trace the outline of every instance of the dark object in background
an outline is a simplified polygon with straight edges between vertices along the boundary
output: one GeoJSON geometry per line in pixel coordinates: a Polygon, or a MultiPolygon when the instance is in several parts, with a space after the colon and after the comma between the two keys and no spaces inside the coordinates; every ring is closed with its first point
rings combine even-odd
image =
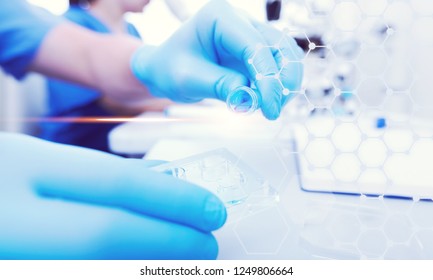
{"type": "Polygon", "coordinates": [[[72,6],[84,6],[88,5],[96,0],[69,0],[69,5],[72,6]]]}
{"type": "MultiPolygon", "coordinates": [[[[266,10],[267,20],[270,21],[275,21],[280,19],[281,12],[282,6],[282,1],[280,0],[267,0],[266,3],[266,10]]],[[[299,46],[305,51],[303,52],[308,52],[310,43],[314,43],[317,46],[323,46],[323,42],[321,37],[319,36],[312,36],[307,39],[308,38],[298,38],[296,37],[294,38],[299,46]]],[[[325,50],[322,48],[319,49],[315,49],[310,51],[317,52],[322,52],[325,50]]],[[[326,55],[324,54],[319,54],[324,57],[326,55]]]]}
{"type": "Polygon", "coordinates": [[[322,46],[325,44],[320,36],[313,35],[315,36],[309,36],[307,40],[307,38],[296,37],[294,38],[299,46],[306,52],[310,49],[309,48],[310,43],[314,43],[317,46],[322,46]]]}
{"type": "Polygon", "coordinates": [[[278,20],[280,18],[281,8],[281,0],[267,0],[266,6],[267,18],[268,21],[278,20]]]}
{"type": "Polygon", "coordinates": [[[325,58],[327,53],[327,49],[320,46],[324,46],[324,42],[320,36],[315,35],[313,36],[309,36],[307,40],[307,38],[299,37],[294,37],[295,41],[297,42],[298,46],[302,48],[305,53],[309,52],[316,53],[322,58],[325,58]],[[313,48],[315,49],[310,50],[310,45],[311,43],[319,47],[313,48]]]}

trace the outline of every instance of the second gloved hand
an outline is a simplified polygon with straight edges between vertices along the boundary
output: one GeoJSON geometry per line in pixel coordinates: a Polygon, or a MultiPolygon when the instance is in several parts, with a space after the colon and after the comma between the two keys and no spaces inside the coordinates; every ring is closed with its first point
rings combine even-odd
{"type": "Polygon", "coordinates": [[[225,208],[220,200],[203,188],[148,169],[144,160],[129,160],[108,154],[87,149],[50,143],[26,136],[0,133],[0,224],[2,228],[0,232],[0,259],[187,259],[216,258],[218,250],[217,243],[211,232],[224,224],[226,216],[225,208]]]}
{"type": "Polygon", "coordinates": [[[259,105],[265,117],[269,119],[276,119],[280,114],[282,107],[290,97],[283,94],[283,89],[294,91],[299,89],[302,81],[303,68],[300,59],[302,51],[293,39],[268,25],[254,21],[236,10],[225,1],[214,1],[209,3],[162,45],[158,47],[145,46],[137,50],[132,60],[132,71],[139,80],[146,85],[155,96],[166,97],[176,101],[187,102],[194,102],[206,98],[214,98],[225,101],[228,94],[240,86],[249,86],[251,80],[256,87],[259,94],[259,105]]]}

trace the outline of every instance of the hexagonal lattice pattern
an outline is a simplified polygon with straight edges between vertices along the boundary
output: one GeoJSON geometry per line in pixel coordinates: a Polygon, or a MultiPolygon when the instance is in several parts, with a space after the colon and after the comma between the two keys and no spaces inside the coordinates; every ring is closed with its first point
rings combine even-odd
{"type": "MultiPolygon", "coordinates": [[[[431,75],[433,68],[433,1],[425,0],[353,0],[349,1],[319,0],[302,1],[284,1],[282,20],[285,34],[293,37],[302,45],[305,54],[298,63],[302,63],[305,71],[302,87],[283,112],[283,127],[275,137],[276,142],[287,143],[293,136],[297,143],[296,151],[300,169],[301,185],[306,190],[314,192],[349,193],[359,195],[350,198],[350,207],[345,207],[336,199],[327,204],[326,211],[314,207],[320,199],[308,206],[299,230],[300,237],[299,246],[316,256],[327,258],[385,258],[389,259],[410,258],[433,258],[433,215],[425,214],[433,209],[433,192],[427,182],[433,182],[433,176],[427,166],[433,167],[433,95],[429,93],[433,85],[431,75]],[[314,174],[312,180],[305,180],[304,174],[314,174]],[[388,197],[399,197],[407,200],[393,200],[388,197]]],[[[240,221],[235,230],[247,253],[277,251],[279,241],[268,248],[256,248],[240,221]]],[[[267,151],[272,154],[273,168],[280,168],[289,162],[281,156],[288,156],[291,152],[287,149],[267,151]]],[[[274,178],[274,183],[281,185],[285,178],[274,178]]],[[[275,240],[280,241],[284,236],[284,229],[275,240]]],[[[279,52],[274,45],[270,47],[275,55],[279,52]]],[[[282,177],[287,177],[287,172],[281,171],[282,177]]],[[[279,190],[284,191],[284,184],[279,190]]],[[[289,64],[293,62],[282,59],[289,64]]]]}
{"type": "Polygon", "coordinates": [[[268,209],[253,213],[246,213],[240,221],[235,225],[234,229],[235,233],[244,249],[247,254],[276,254],[287,236],[289,231],[289,227],[276,206],[268,209]],[[257,227],[257,223],[253,221],[258,220],[262,221],[260,227],[257,227]]]}

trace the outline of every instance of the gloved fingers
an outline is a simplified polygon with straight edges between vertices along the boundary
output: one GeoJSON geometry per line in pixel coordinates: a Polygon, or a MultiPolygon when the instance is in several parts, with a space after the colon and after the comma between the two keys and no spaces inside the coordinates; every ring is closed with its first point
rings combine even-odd
{"type": "MultiPolygon", "coordinates": [[[[167,163],[167,161],[161,160],[152,160],[134,159],[130,159],[131,161],[135,161],[142,162],[140,163],[144,165],[143,166],[150,168],[157,166],[161,164],[167,163]]],[[[174,175],[170,172],[166,172],[166,174],[170,175],[174,175]]]]}
{"type": "Polygon", "coordinates": [[[300,62],[293,61],[295,62],[288,62],[282,69],[279,75],[279,78],[284,88],[283,91],[283,105],[287,104],[291,100],[298,94],[302,84],[303,74],[303,64],[300,62]]]}
{"type": "MultiPolygon", "coordinates": [[[[215,27],[212,40],[221,54],[226,56],[230,56],[243,63],[246,67],[250,80],[253,81],[261,97],[262,104],[260,106],[264,115],[269,119],[275,119],[279,116],[281,108],[281,87],[278,81],[274,77],[279,71],[274,55],[270,48],[266,47],[267,42],[256,28],[246,18],[238,16],[234,10],[231,8],[226,10],[223,18],[216,18],[213,24],[215,27]]],[[[209,32],[204,30],[199,29],[199,33],[200,37],[209,38],[209,32]]]]}
{"type": "Polygon", "coordinates": [[[277,118],[280,114],[282,103],[282,97],[283,89],[278,78],[280,73],[277,63],[277,59],[280,53],[269,46],[262,45],[257,47],[252,58],[248,59],[248,63],[256,74],[253,80],[261,96],[261,103],[260,105],[262,112],[266,118],[273,120],[277,118]]]}
{"type": "Polygon", "coordinates": [[[107,259],[191,259],[216,259],[218,252],[218,245],[216,240],[212,234],[202,232],[198,230],[178,224],[163,220],[147,217],[141,217],[137,215],[123,214],[114,219],[106,229],[105,235],[100,237],[101,245],[98,251],[105,253],[100,258],[107,259]]]}
{"type": "Polygon", "coordinates": [[[243,75],[229,69],[223,68],[216,65],[212,65],[214,68],[214,73],[219,77],[215,86],[215,93],[218,99],[223,100],[221,101],[226,101],[227,97],[230,93],[234,91],[238,88],[242,86],[249,86],[249,80],[243,75]]]}
{"type": "Polygon", "coordinates": [[[107,154],[82,148],[51,144],[46,143],[50,157],[42,158],[39,162],[43,167],[35,176],[32,183],[36,192],[41,195],[116,207],[190,226],[203,231],[212,231],[222,226],[226,218],[226,209],[222,202],[212,193],[196,185],[150,170],[137,160],[133,161],[120,158],[107,154]]]}
{"type": "Polygon", "coordinates": [[[274,56],[278,66],[280,79],[284,87],[292,91],[295,91],[299,89],[302,82],[303,70],[303,62],[302,64],[303,53],[302,49],[298,46],[295,40],[269,25],[253,21],[254,26],[259,30],[274,53],[274,56]]]}
{"type": "Polygon", "coordinates": [[[183,96],[193,95],[195,97],[202,98],[215,98],[225,102],[227,95],[239,86],[249,85],[249,79],[242,74],[236,71],[219,65],[204,59],[195,57],[190,57],[187,64],[191,66],[182,70],[182,76],[187,77],[187,80],[181,83],[184,86],[178,91],[178,95],[183,96]]]}
{"type": "MultiPolygon", "coordinates": [[[[127,209],[190,226],[202,231],[208,232],[220,228],[225,222],[227,216],[225,206],[216,196],[205,189],[188,182],[177,179],[169,175],[156,172],[150,170],[142,171],[143,176],[128,176],[129,180],[126,179],[130,186],[117,197],[119,205],[127,209]],[[144,187],[142,183],[145,180],[149,181],[144,187]]],[[[134,174],[140,172],[140,168],[136,166],[130,168],[134,174]]]]}
{"type": "Polygon", "coordinates": [[[164,160],[152,160],[134,159],[128,159],[131,161],[136,161],[138,165],[139,164],[143,164],[142,165],[149,168],[157,166],[168,162],[164,160]]]}
{"type": "Polygon", "coordinates": [[[267,24],[253,20],[251,20],[253,25],[262,35],[269,46],[273,46],[281,50],[285,57],[290,61],[301,61],[304,55],[302,48],[300,48],[294,39],[283,32],[267,24]]]}
{"type": "Polygon", "coordinates": [[[281,112],[282,104],[283,100],[282,91],[283,90],[279,81],[275,76],[268,76],[260,77],[256,80],[255,84],[259,91],[261,96],[261,102],[260,107],[263,114],[266,118],[270,120],[274,120],[278,118],[281,112]]]}
{"type": "MultiPolygon", "coordinates": [[[[217,58],[220,55],[228,55],[243,63],[246,67],[249,73],[251,80],[255,80],[257,73],[267,76],[271,76],[278,72],[278,69],[273,56],[272,52],[268,51],[258,52],[264,46],[266,46],[266,41],[263,37],[247,18],[240,16],[229,4],[223,17],[217,17],[213,19],[203,19],[211,22],[205,24],[201,21],[197,22],[200,41],[205,41],[204,45],[208,48],[212,46],[216,47],[221,54],[216,54],[217,58]],[[214,28],[213,32],[208,32],[211,24],[214,28]],[[253,60],[258,60],[253,63],[249,63],[253,60]]],[[[214,4],[218,2],[213,1],[214,4]]]]}
{"type": "MultiPolygon", "coordinates": [[[[283,37],[282,37],[277,46],[278,46],[281,52],[282,56],[285,60],[285,62],[302,62],[303,59],[305,54],[304,53],[301,47],[299,47],[294,39],[288,35],[282,34],[283,37]]],[[[284,60],[281,62],[283,62],[281,66],[280,67],[284,66],[284,60]]],[[[277,62],[280,63],[280,61],[277,62]]]]}
{"type": "Polygon", "coordinates": [[[263,36],[270,47],[273,50],[275,59],[280,70],[278,78],[283,88],[282,104],[284,105],[296,96],[297,92],[301,87],[303,75],[303,65],[302,61],[303,55],[303,50],[299,47],[294,39],[269,25],[252,20],[252,23],[263,36]]]}
{"type": "Polygon", "coordinates": [[[281,58],[277,59],[281,65],[281,69],[278,77],[283,87],[283,96],[282,98],[283,102],[283,106],[297,95],[301,87],[303,78],[303,62],[299,60],[299,56],[293,57],[292,55],[293,53],[290,48],[284,46],[284,42],[280,42],[280,54],[281,58]]]}
{"type": "Polygon", "coordinates": [[[0,259],[213,259],[217,257],[218,247],[214,237],[210,234],[206,233],[178,224],[112,208],[66,201],[59,201],[42,198],[26,193],[22,192],[8,195],[9,200],[2,200],[0,207],[0,219],[3,229],[0,233],[0,259]]]}
{"type": "Polygon", "coordinates": [[[206,95],[205,97],[215,98],[225,102],[229,93],[241,86],[249,86],[249,79],[242,74],[234,70],[220,66],[220,65],[200,59],[190,60],[195,63],[191,64],[195,66],[190,69],[193,70],[189,74],[191,81],[187,83],[183,91],[190,92],[194,90],[206,95]]]}
{"type": "Polygon", "coordinates": [[[283,63],[284,65],[279,74],[279,79],[284,88],[283,91],[283,106],[292,99],[298,94],[302,84],[303,76],[303,63],[299,61],[288,61],[283,63]]]}

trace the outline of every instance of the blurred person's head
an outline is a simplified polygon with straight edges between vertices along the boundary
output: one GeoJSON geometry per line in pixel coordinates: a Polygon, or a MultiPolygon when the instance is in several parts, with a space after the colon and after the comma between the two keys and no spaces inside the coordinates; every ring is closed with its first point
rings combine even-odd
{"type": "Polygon", "coordinates": [[[104,2],[110,5],[114,4],[124,12],[124,13],[129,12],[142,12],[144,7],[151,1],[149,0],[69,0],[69,5],[72,6],[91,7],[95,5],[99,5],[104,4],[104,2]]]}

